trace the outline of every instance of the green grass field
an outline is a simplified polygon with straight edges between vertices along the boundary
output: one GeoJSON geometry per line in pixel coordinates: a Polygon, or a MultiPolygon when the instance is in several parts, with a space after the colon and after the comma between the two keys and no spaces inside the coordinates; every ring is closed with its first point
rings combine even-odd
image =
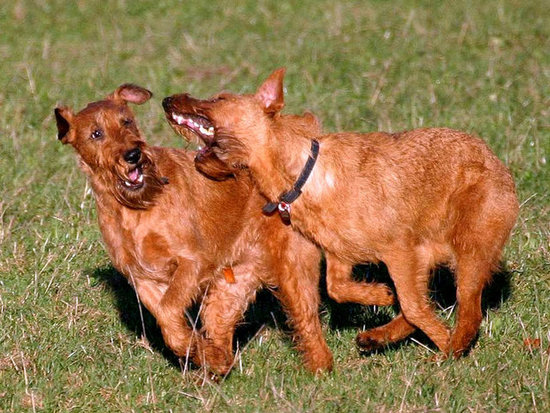
{"type": "MultiPolygon", "coordinates": [[[[4,0],[0,6],[0,334],[0,411],[200,411],[269,412],[550,411],[550,41],[550,9],[544,0],[436,1],[408,0],[360,2],[318,1],[118,1],[4,0]],[[358,330],[386,321],[395,310],[336,305],[325,298],[321,311],[327,339],[335,357],[335,372],[315,379],[302,369],[299,354],[293,349],[278,308],[266,294],[250,312],[239,336],[239,354],[233,374],[220,383],[205,382],[201,369],[185,373],[164,345],[153,320],[146,313],[144,334],[135,296],[123,278],[111,267],[100,238],[92,196],[71,149],[57,142],[53,108],[62,102],[76,109],[111,92],[121,83],[134,82],[155,92],[154,100],[136,110],[140,125],[151,144],[182,146],[163,119],[161,97],[184,90],[204,98],[222,89],[251,93],[263,78],[278,66],[286,66],[287,112],[313,111],[322,119],[325,130],[400,130],[423,126],[449,126],[481,135],[513,172],[523,208],[504,257],[505,270],[490,288],[479,339],[468,358],[438,364],[430,361],[434,349],[420,334],[379,354],[360,356],[353,341],[358,330]]],[[[443,301],[441,315],[452,319],[452,303],[443,301]]]]}

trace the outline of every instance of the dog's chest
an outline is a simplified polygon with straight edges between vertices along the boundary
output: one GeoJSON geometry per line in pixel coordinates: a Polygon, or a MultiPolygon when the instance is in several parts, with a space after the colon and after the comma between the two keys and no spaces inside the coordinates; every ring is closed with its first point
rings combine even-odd
{"type": "Polygon", "coordinates": [[[173,271],[173,250],[170,239],[163,235],[163,227],[159,225],[151,225],[145,218],[135,215],[104,213],[99,212],[100,227],[107,249],[115,267],[126,276],[131,275],[146,278],[163,279],[169,276],[173,271]]]}

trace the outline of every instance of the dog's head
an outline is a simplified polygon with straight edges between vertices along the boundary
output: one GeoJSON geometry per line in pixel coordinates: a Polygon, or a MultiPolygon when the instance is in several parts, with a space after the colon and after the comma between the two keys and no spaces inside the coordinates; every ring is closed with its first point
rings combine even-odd
{"type": "Polygon", "coordinates": [[[320,133],[320,125],[316,117],[309,113],[300,116],[294,115],[280,115],[284,105],[283,82],[285,68],[280,68],[272,73],[269,77],[259,88],[256,93],[239,95],[227,93],[221,93],[207,100],[196,99],[186,94],[176,94],[162,100],[166,117],[173,129],[187,140],[200,146],[196,161],[197,167],[207,174],[219,179],[223,174],[221,165],[225,164],[225,172],[230,175],[232,171],[248,167],[255,152],[270,145],[279,144],[273,140],[273,131],[277,129],[280,121],[284,121],[287,130],[298,130],[312,137],[320,133]]]}
{"type": "Polygon", "coordinates": [[[151,205],[164,181],[158,174],[153,160],[136,124],[135,117],[127,103],[142,104],[151,98],[152,93],[145,89],[131,84],[123,84],[103,100],[88,104],[84,109],[75,114],[67,106],[54,109],[58,132],[58,139],[64,144],[70,144],[79,155],[81,168],[92,178],[95,183],[113,194],[119,202],[129,207],[143,209],[151,205]]]}

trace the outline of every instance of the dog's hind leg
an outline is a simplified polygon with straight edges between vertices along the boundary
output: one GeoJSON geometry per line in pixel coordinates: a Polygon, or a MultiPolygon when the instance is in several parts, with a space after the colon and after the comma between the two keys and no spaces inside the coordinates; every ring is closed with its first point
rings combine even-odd
{"type": "Polygon", "coordinates": [[[407,337],[415,331],[416,327],[409,323],[404,317],[401,311],[397,316],[388,323],[384,325],[361,332],[356,336],[356,342],[361,351],[369,352],[383,347],[386,345],[399,341],[407,337]]]}
{"type": "Polygon", "coordinates": [[[451,336],[450,351],[455,357],[459,357],[466,351],[477,334],[482,320],[481,299],[483,289],[491,279],[492,271],[497,269],[504,245],[516,220],[518,209],[517,199],[511,190],[507,192],[503,190],[504,186],[496,188],[494,182],[482,180],[460,193],[456,200],[457,210],[461,212],[456,221],[455,230],[452,236],[456,257],[456,274],[458,313],[455,328],[451,336]],[[476,209],[470,206],[476,204],[476,209]]]}
{"type": "Polygon", "coordinates": [[[365,305],[378,305],[383,306],[393,304],[395,299],[391,289],[386,285],[382,283],[372,283],[356,281],[352,279],[352,264],[343,261],[330,253],[326,253],[327,273],[327,290],[330,297],[338,303],[355,303],[365,305]]]}
{"type": "Polygon", "coordinates": [[[457,263],[456,275],[458,312],[456,324],[451,336],[449,352],[456,357],[461,356],[467,349],[477,334],[482,318],[481,300],[484,287],[491,275],[491,266],[474,255],[467,257],[461,257],[457,263]]]}
{"type": "Polygon", "coordinates": [[[205,337],[198,349],[199,356],[204,358],[204,362],[217,374],[224,375],[228,373],[234,363],[233,350],[233,338],[236,325],[242,318],[250,302],[254,300],[256,291],[260,288],[260,279],[248,269],[241,267],[234,267],[235,283],[230,283],[222,277],[218,277],[210,286],[207,294],[202,303],[201,315],[202,327],[205,337]]]}
{"type": "Polygon", "coordinates": [[[496,185],[493,181],[486,179],[477,182],[456,195],[454,201],[456,209],[459,213],[456,218],[452,240],[456,258],[456,278],[458,311],[456,324],[451,336],[449,352],[457,358],[467,350],[477,334],[482,320],[481,302],[483,289],[490,280],[493,271],[497,269],[503,247],[516,220],[519,207],[513,188],[506,191],[506,181],[501,185],[496,185]]]}
{"type": "Polygon", "coordinates": [[[387,266],[395,286],[402,312],[407,322],[415,326],[424,332],[442,352],[446,354],[448,350],[450,333],[448,328],[438,318],[429,300],[428,293],[428,281],[430,277],[430,265],[428,261],[422,254],[414,252],[405,252],[397,246],[384,261],[387,266]]]}
{"type": "MultiPolygon", "coordinates": [[[[340,260],[332,254],[326,253],[327,269],[327,289],[330,297],[339,302],[352,302],[367,305],[390,305],[394,303],[395,298],[391,290],[387,285],[380,283],[370,283],[354,281],[351,277],[352,271],[352,265],[344,262],[340,260]]],[[[362,351],[370,351],[382,347],[387,344],[403,339],[412,333],[416,329],[400,314],[387,324],[358,334],[356,341],[362,351]]]]}

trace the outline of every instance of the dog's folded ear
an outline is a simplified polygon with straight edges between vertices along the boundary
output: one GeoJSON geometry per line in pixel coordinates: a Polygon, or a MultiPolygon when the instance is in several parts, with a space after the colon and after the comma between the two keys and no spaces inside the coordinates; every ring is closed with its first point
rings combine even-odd
{"type": "Polygon", "coordinates": [[[224,181],[235,176],[234,172],[221,160],[217,156],[213,151],[211,147],[205,150],[207,151],[199,152],[196,156],[194,161],[195,163],[195,168],[202,174],[216,181],[224,181]]]}
{"type": "Polygon", "coordinates": [[[58,132],[57,136],[60,141],[64,144],[68,142],[68,136],[70,129],[70,124],[72,120],[73,116],[72,112],[69,108],[63,107],[59,107],[54,110],[58,132]]]}
{"type": "Polygon", "coordinates": [[[268,78],[259,88],[255,95],[262,105],[265,112],[269,114],[274,115],[283,109],[284,105],[284,100],[283,81],[286,69],[283,67],[274,71],[268,78]]]}
{"type": "Polygon", "coordinates": [[[108,96],[109,99],[111,99],[122,102],[127,102],[137,104],[143,104],[151,98],[153,94],[148,90],[139,86],[132,84],[123,84],[116,89],[113,93],[108,96]]]}
{"type": "Polygon", "coordinates": [[[322,132],[322,127],[321,122],[317,116],[316,116],[312,113],[308,111],[307,111],[303,113],[303,118],[308,124],[311,129],[317,129],[319,134],[322,132]]]}

